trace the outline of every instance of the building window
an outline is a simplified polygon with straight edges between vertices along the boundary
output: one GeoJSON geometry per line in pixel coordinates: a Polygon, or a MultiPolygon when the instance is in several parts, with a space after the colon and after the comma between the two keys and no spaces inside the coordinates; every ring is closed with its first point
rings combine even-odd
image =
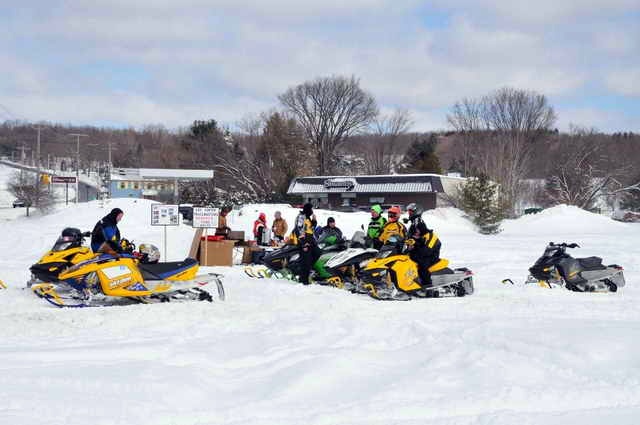
{"type": "Polygon", "coordinates": [[[122,181],[120,183],[119,181],[118,188],[121,189],[126,189],[127,184],[125,183],[127,182],[122,181]]]}
{"type": "Polygon", "coordinates": [[[163,184],[159,184],[159,189],[160,191],[164,191],[165,189],[165,185],[163,184]]]}
{"type": "Polygon", "coordinates": [[[371,204],[382,204],[385,202],[385,198],[383,197],[372,197],[368,199],[371,204]]]}
{"type": "Polygon", "coordinates": [[[139,190],[139,184],[138,182],[134,182],[133,185],[133,189],[135,190],[139,190]]]}

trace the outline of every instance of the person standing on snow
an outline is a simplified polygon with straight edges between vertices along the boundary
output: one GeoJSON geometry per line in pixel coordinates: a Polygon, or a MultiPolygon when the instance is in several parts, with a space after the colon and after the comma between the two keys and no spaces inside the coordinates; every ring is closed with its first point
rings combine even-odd
{"type": "Polygon", "coordinates": [[[386,219],[382,215],[382,207],[376,204],[371,207],[371,219],[368,225],[367,232],[367,236],[368,240],[372,241],[373,247],[379,250],[382,245],[379,239],[383,228],[386,223],[386,219]]]}
{"type": "Polygon", "coordinates": [[[122,210],[118,208],[113,208],[112,211],[96,223],[91,235],[91,247],[94,253],[106,253],[116,256],[122,251],[121,244],[121,235],[117,225],[122,219],[124,214],[122,210]]]}
{"type": "Polygon", "coordinates": [[[288,228],[287,222],[281,215],[281,211],[275,211],[275,218],[272,225],[272,230],[273,238],[277,243],[281,243],[284,241],[288,228]]]}
{"type": "Polygon", "coordinates": [[[256,241],[258,245],[265,245],[265,234],[267,222],[266,221],[266,214],[261,212],[258,219],[254,223],[253,230],[253,234],[256,241]]]}
{"type": "Polygon", "coordinates": [[[407,205],[407,210],[409,214],[409,220],[411,224],[408,231],[407,245],[409,250],[409,255],[412,261],[416,262],[422,287],[432,287],[431,276],[428,268],[439,261],[441,243],[439,239],[433,231],[427,227],[421,217],[423,211],[421,207],[414,203],[407,205]]]}
{"type": "Polygon", "coordinates": [[[296,219],[294,228],[290,237],[290,241],[299,247],[302,262],[300,276],[300,281],[305,285],[310,285],[309,276],[311,272],[312,266],[315,261],[319,256],[319,252],[314,235],[314,229],[312,221],[313,211],[313,205],[307,202],[303,207],[296,219]]]}

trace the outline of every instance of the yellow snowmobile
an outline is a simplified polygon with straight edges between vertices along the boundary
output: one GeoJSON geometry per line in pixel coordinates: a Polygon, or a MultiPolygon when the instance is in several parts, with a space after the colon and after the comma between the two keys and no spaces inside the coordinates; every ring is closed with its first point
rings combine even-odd
{"type": "Polygon", "coordinates": [[[82,232],[76,228],[65,228],[50,250],[36,263],[30,267],[31,274],[31,278],[26,284],[30,288],[33,284],[47,282],[55,282],[59,280],[59,274],[64,270],[83,261],[96,257],[91,248],[83,245],[84,239],[90,236],[91,232],[82,232]]]}
{"type": "Polygon", "coordinates": [[[189,258],[179,262],[168,262],[146,263],[142,261],[145,257],[138,254],[123,253],[118,256],[107,254],[100,254],[91,259],[79,263],[59,273],[57,282],[32,284],[31,288],[36,295],[58,307],[82,307],[115,305],[134,302],[141,303],[151,303],[175,301],[213,301],[211,294],[200,288],[212,282],[216,282],[219,300],[224,300],[225,296],[220,274],[211,273],[197,276],[199,265],[195,259],[189,258]]]}
{"type": "Polygon", "coordinates": [[[424,298],[446,296],[463,296],[472,294],[474,290],[472,272],[466,268],[449,269],[449,260],[441,259],[429,268],[431,275],[432,285],[424,288],[420,282],[416,263],[406,254],[393,254],[382,258],[373,259],[359,272],[359,284],[371,297],[381,300],[409,300],[414,297],[424,298]]]}

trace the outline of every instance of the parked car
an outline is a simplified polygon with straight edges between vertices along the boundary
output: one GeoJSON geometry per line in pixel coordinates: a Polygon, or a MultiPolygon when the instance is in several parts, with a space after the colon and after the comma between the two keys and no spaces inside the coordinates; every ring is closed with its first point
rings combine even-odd
{"type": "Polygon", "coordinates": [[[21,207],[25,207],[27,206],[27,202],[26,201],[17,199],[13,201],[13,208],[21,207]]]}

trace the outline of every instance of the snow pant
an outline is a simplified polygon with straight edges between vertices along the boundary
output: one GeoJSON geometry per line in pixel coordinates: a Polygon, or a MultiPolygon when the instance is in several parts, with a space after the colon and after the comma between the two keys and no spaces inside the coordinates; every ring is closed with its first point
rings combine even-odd
{"type": "Polygon", "coordinates": [[[306,244],[301,247],[300,252],[301,258],[301,262],[300,281],[305,285],[310,284],[309,280],[309,276],[311,272],[314,263],[320,256],[320,251],[318,247],[314,244],[306,244]]]}
{"type": "Polygon", "coordinates": [[[431,249],[426,246],[420,246],[411,250],[409,255],[412,261],[414,261],[417,265],[418,273],[422,287],[432,286],[431,275],[428,270],[429,267],[439,261],[439,256],[440,246],[435,249],[431,249]]]}

